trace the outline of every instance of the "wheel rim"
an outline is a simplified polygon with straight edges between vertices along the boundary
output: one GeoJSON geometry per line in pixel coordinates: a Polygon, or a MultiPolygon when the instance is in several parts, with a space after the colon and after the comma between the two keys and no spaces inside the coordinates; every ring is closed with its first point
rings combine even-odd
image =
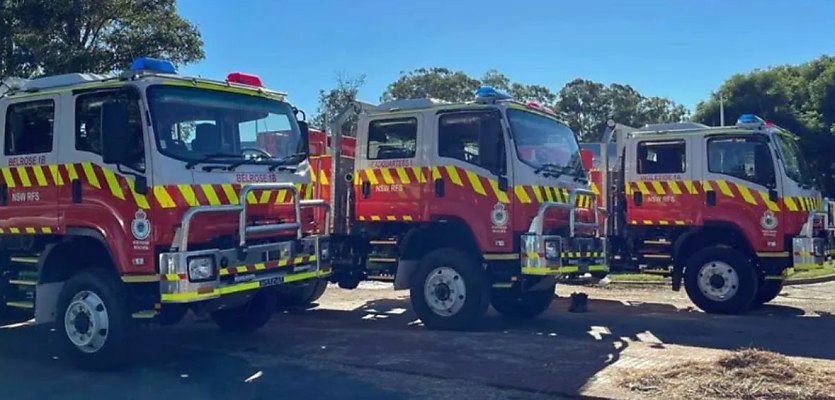
{"type": "Polygon", "coordinates": [[[466,287],[462,276],[452,268],[443,266],[434,269],[427,277],[424,287],[424,292],[426,301],[432,311],[437,315],[447,317],[455,315],[461,310],[465,303],[466,299],[466,287]]]}
{"type": "Polygon", "coordinates": [[[65,331],[71,342],[84,353],[95,353],[103,347],[109,334],[109,318],[106,306],[101,298],[95,293],[88,291],[81,291],[73,297],[65,313],[64,319],[65,331]]]}
{"type": "Polygon", "coordinates": [[[705,264],[700,268],[698,275],[698,284],[700,292],[709,299],[713,301],[720,302],[727,301],[735,296],[739,289],[739,276],[735,270],[729,264],[719,261],[713,261],[705,264]]]}

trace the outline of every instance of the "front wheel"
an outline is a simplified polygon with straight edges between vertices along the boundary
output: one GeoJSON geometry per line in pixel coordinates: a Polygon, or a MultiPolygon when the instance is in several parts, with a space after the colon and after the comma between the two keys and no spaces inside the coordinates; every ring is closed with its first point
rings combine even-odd
{"type": "Polygon", "coordinates": [[[731,248],[715,246],[700,250],[690,257],[685,267],[685,288],[689,298],[698,307],[708,313],[735,314],[747,311],[752,304],[758,291],[759,281],[756,272],[747,257],[741,253],[731,248]]]}
{"type": "Polygon", "coordinates": [[[493,292],[491,303],[494,309],[505,317],[516,319],[529,319],[538,316],[547,310],[555,297],[555,283],[545,290],[539,290],[527,292],[522,292],[518,289],[513,289],[497,290],[493,292]]]}
{"type": "Polygon", "coordinates": [[[277,302],[274,290],[270,289],[258,290],[251,299],[245,304],[239,307],[215,311],[210,314],[214,322],[223,330],[234,332],[253,332],[264,326],[271,318],[275,310],[277,302]]]}
{"type": "Polygon", "coordinates": [[[127,296],[122,285],[111,271],[104,269],[88,269],[78,273],[66,282],[59,296],[57,313],[59,326],[56,330],[63,333],[61,343],[70,360],[82,368],[92,370],[107,370],[121,366],[129,360],[129,346],[133,325],[127,306],[127,296]]]}
{"type": "Polygon", "coordinates": [[[754,304],[757,305],[761,305],[769,302],[775,299],[779,295],[783,288],[784,284],[783,280],[764,280],[760,285],[759,290],[755,299],[754,304]]]}
{"type": "Polygon", "coordinates": [[[443,248],[428,253],[421,259],[410,288],[412,306],[418,316],[427,328],[439,330],[462,330],[471,329],[485,314],[489,305],[490,288],[484,272],[473,257],[462,251],[450,248],[443,248]]]}

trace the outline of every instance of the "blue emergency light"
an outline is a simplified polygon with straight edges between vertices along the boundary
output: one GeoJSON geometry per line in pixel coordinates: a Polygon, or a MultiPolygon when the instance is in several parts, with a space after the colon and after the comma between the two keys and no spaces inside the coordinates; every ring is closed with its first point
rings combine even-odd
{"type": "Polygon", "coordinates": [[[741,127],[758,128],[766,125],[766,122],[761,118],[753,114],[742,114],[738,119],[735,126],[741,127]]]}
{"type": "Polygon", "coordinates": [[[511,96],[505,94],[498,91],[492,87],[488,86],[482,86],[475,92],[476,101],[489,101],[504,100],[511,99],[511,96]]]}
{"type": "Polygon", "coordinates": [[[131,71],[148,71],[169,74],[176,74],[176,68],[170,61],[146,57],[140,57],[133,61],[130,68],[131,71]]]}

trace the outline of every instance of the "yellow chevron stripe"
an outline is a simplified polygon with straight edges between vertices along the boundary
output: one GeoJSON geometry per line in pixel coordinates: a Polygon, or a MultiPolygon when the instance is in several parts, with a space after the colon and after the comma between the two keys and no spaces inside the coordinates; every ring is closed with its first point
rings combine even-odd
{"type": "Polygon", "coordinates": [[[107,168],[102,168],[105,180],[112,195],[118,198],[118,199],[125,200],[125,196],[123,191],[113,171],[107,168]]]}
{"type": "Polygon", "coordinates": [[[758,191],[760,197],[769,210],[774,211],[780,211],[780,209],[778,203],[771,201],[767,193],[767,192],[758,191]]]}
{"type": "Polygon", "coordinates": [[[170,195],[164,186],[157,186],[153,187],[154,195],[161,208],[172,208],[176,206],[170,195]]]}
{"type": "Polygon", "coordinates": [[[645,182],[640,181],[635,183],[637,187],[639,192],[640,192],[644,195],[646,195],[650,194],[650,192],[648,188],[645,183],[645,182]]]}
{"type": "Polygon", "coordinates": [[[319,180],[322,185],[329,185],[329,180],[327,175],[324,170],[320,170],[319,173],[319,180]]]}
{"type": "Polygon", "coordinates": [[[685,225],[685,221],[681,220],[676,220],[675,223],[675,225],[685,225]]]}
{"type": "Polygon", "coordinates": [[[673,195],[681,195],[682,193],[681,189],[676,181],[667,181],[667,185],[668,185],[673,195]]]}
{"type": "Polygon", "coordinates": [[[82,163],[82,168],[89,183],[95,188],[100,189],[101,187],[100,183],[96,175],[92,165],[89,161],[82,163]]]}
{"type": "Polygon", "coordinates": [[[360,174],[360,170],[356,170],[353,174],[354,185],[356,186],[360,185],[361,181],[360,174]]]}
{"type": "Polygon", "coordinates": [[[666,193],[665,189],[660,181],[652,181],[650,182],[654,189],[656,194],[661,195],[665,195],[666,193]]]}
{"type": "Polygon", "coordinates": [[[684,184],[689,194],[698,194],[698,192],[696,188],[691,180],[686,180],[685,179],[684,184]]]}
{"type": "Polygon", "coordinates": [[[127,180],[128,186],[130,190],[136,204],[140,209],[149,209],[150,207],[146,195],[138,193],[136,190],[136,185],[135,180],[126,178],[127,180]]]}
{"type": "Polygon", "coordinates": [[[199,206],[200,204],[190,184],[179,184],[177,186],[181,194],[188,205],[193,207],[195,206],[199,206]]]}
{"type": "Polygon", "coordinates": [[[304,199],[309,200],[314,198],[314,186],[312,185],[307,185],[306,188],[305,195],[304,199]]]}
{"type": "Polygon", "coordinates": [[[220,205],[221,203],[220,199],[219,199],[215,190],[212,184],[201,184],[200,186],[203,193],[210,205],[220,205]]]}
{"type": "Polygon", "coordinates": [[[15,168],[19,178],[20,178],[21,186],[24,187],[31,187],[31,182],[25,167],[20,166],[22,167],[17,167],[15,168]]]}
{"type": "Polygon", "coordinates": [[[737,189],[740,193],[744,200],[748,203],[753,205],[757,205],[757,201],[755,199],[752,195],[748,188],[743,185],[737,184],[736,185],[737,189]]]}
{"type": "Polygon", "coordinates": [[[791,197],[784,197],[783,199],[784,203],[789,210],[794,212],[798,211],[798,207],[794,201],[791,197]]]}
{"type": "Polygon", "coordinates": [[[38,186],[47,186],[48,184],[46,177],[43,171],[42,166],[36,165],[31,167],[34,173],[38,186]]]}
{"type": "Polygon", "coordinates": [[[624,188],[626,195],[630,195],[631,197],[633,190],[632,191],[632,186],[630,183],[626,183],[624,186],[624,188]]]}
{"type": "Polygon", "coordinates": [[[400,183],[405,184],[410,184],[410,179],[407,173],[405,168],[401,167],[397,167],[399,168],[395,168],[395,170],[400,180],[400,183]]]}
{"type": "Polygon", "coordinates": [[[805,202],[803,197],[797,197],[797,200],[800,206],[801,211],[807,211],[807,206],[805,202]]]}
{"type": "Polygon", "coordinates": [[[664,220],[660,220],[659,223],[659,225],[669,225],[669,221],[664,220]]]}
{"type": "MultiPolygon", "coordinates": [[[[569,201],[569,192],[567,189],[563,188],[561,191],[563,196],[564,202],[564,203],[568,203],[569,201]]],[[[556,190],[560,190],[558,187],[556,190]]]]}
{"type": "Polygon", "coordinates": [[[728,197],[734,198],[735,197],[729,186],[725,180],[717,180],[716,182],[722,194],[723,194],[728,197]]]}
{"type": "Polygon", "coordinates": [[[459,186],[463,186],[463,183],[456,169],[456,167],[447,165],[449,166],[445,166],[445,168],[453,183],[459,186]]]}
{"type": "Polygon", "coordinates": [[[651,225],[654,223],[650,220],[643,220],[643,224],[647,225],[651,225]]]}
{"type": "Polygon", "coordinates": [[[36,233],[36,229],[33,227],[25,227],[24,229],[26,233],[31,234],[32,234],[36,233]]]}
{"type": "Polygon", "coordinates": [[[369,168],[364,170],[369,182],[371,185],[375,185],[379,184],[379,181],[376,176],[374,170],[369,168]]]}
{"type": "Polygon", "coordinates": [[[369,218],[373,221],[380,221],[381,219],[381,217],[379,216],[373,215],[369,218]]]}
{"type": "Polygon", "coordinates": [[[498,181],[493,179],[488,179],[490,185],[492,190],[498,201],[506,204],[511,202],[508,196],[505,191],[500,190],[498,186],[498,181]]]}
{"type": "Polygon", "coordinates": [[[69,180],[71,181],[76,180],[78,179],[78,175],[76,171],[75,166],[72,164],[66,164],[65,166],[67,170],[69,180]]]}
{"type": "Polygon", "coordinates": [[[225,183],[221,184],[221,188],[227,199],[227,204],[231,204],[235,205],[239,203],[238,193],[234,189],[232,184],[225,183]]]}
{"type": "Polygon", "coordinates": [[[412,167],[412,169],[415,175],[418,182],[421,183],[426,183],[426,178],[424,174],[423,173],[422,167],[412,167]]]}
{"type": "Polygon", "coordinates": [[[315,170],[311,168],[311,175],[310,173],[311,178],[311,182],[317,182],[318,177],[316,176],[318,175],[315,170]]]}
{"type": "Polygon", "coordinates": [[[563,192],[557,187],[550,187],[549,189],[553,191],[554,195],[554,199],[558,202],[564,203],[568,203],[569,201],[569,196],[563,196],[563,192]]]}
{"type": "Polygon", "coordinates": [[[515,186],[514,188],[514,192],[518,201],[523,204],[527,204],[531,203],[531,199],[527,193],[524,187],[525,186],[515,186]]]}
{"type": "Polygon", "coordinates": [[[15,180],[12,175],[11,170],[10,168],[4,167],[3,169],[2,167],[2,172],[4,179],[5,182],[8,188],[12,188],[16,187],[16,183],[15,180]]]}
{"type": "Polygon", "coordinates": [[[486,192],[482,184],[478,175],[471,171],[465,169],[465,173],[471,185],[475,192],[481,195],[486,196],[486,192]]]}
{"type": "Polygon", "coordinates": [[[538,203],[542,203],[543,202],[543,198],[540,189],[540,187],[536,185],[533,185],[532,187],[534,194],[535,197],[538,203]]]}
{"type": "Polygon", "coordinates": [[[20,233],[20,229],[16,227],[13,227],[9,228],[9,231],[14,234],[18,234],[20,233]]]}
{"type": "Polygon", "coordinates": [[[64,184],[63,178],[60,172],[59,167],[58,165],[52,164],[54,165],[49,165],[49,168],[53,181],[56,185],[61,186],[65,185],[64,184]]]}
{"type": "MultiPolygon", "coordinates": [[[[261,192],[261,195],[259,200],[259,204],[267,204],[270,202],[270,198],[273,191],[267,190],[261,192]]],[[[311,189],[313,185],[308,185],[308,189],[311,189]]]]}
{"type": "Polygon", "coordinates": [[[384,183],[389,184],[393,184],[395,183],[393,178],[388,168],[381,168],[377,171],[379,171],[383,179],[384,183]]]}
{"type": "Polygon", "coordinates": [[[389,221],[397,221],[397,220],[396,216],[388,215],[390,216],[386,216],[386,220],[389,221]]]}
{"type": "Polygon", "coordinates": [[[550,202],[554,201],[553,195],[549,187],[544,186],[542,188],[545,194],[545,196],[548,202],[550,202]]]}
{"type": "Polygon", "coordinates": [[[46,234],[50,234],[54,232],[53,231],[51,227],[43,227],[42,226],[41,231],[46,234]]]}
{"type": "Polygon", "coordinates": [[[702,187],[704,192],[711,191],[714,189],[711,186],[710,181],[701,181],[702,187]]]}
{"type": "Polygon", "coordinates": [[[442,178],[439,169],[436,167],[431,167],[431,171],[432,179],[433,181],[438,180],[442,178]]]}
{"type": "Polygon", "coordinates": [[[404,221],[413,221],[413,218],[412,217],[408,215],[404,215],[403,218],[404,221]]]}
{"type": "Polygon", "coordinates": [[[599,192],[598,186],[596,182],[592,182],[592,190],[596,195],[600,195],[600,190],[599,192]]]}

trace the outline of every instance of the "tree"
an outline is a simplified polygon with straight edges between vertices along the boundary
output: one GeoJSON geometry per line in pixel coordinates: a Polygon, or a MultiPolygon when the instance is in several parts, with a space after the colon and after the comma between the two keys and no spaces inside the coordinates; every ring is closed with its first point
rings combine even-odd
{"type": "Polygon", "coordinates": [[[387,101],[403,99],[424,98],[428,97],[451,102],[462,102],[471,100],[475,91],[480,87],[481,82],[460,71],[455,71],[445,68],[435,67],[437,68],[421,68],[408,72],[401,72],[401,76],[394,82],[389,85],[381,97],[381,101],[387,101]]]}
{"type": "MultiPolygon", "coordinates": [[[[336,75],[336,87],[328,91],[320,90],[318,102],[317,114],[312,120],[313,125],[319,127],[327,129],[329,122],[334,120],[343,110],[356,100],[359,89],[364,85],[365,75],[352,76],[345,73],[340,73],[336,75]]],[[[355,118],[350,118],[343,127],[343,132],[349,134],[355,131],[355,118]]]]}
{"type": "MultiPolygon", "coordinates": [[[[755,114],[793,132],[799,137],[799,143],[812,168],[814,177],[820,182],[825,194],[832,195],[835,191],[835,162],[830,155],[835,145],[835,57],[824,56],[810,62],[795,66],[783,66],[731,76],[717,91],[724,97],[726,124],[732,124],[741,114],[755,114]]],[[[719,125],[719,100],[715,97],[698,104],[693,120],[711,125],[719,125]]]]}
{"type": "Polygon", "coordinates": [[[576,79],[567,84],[560,90],[556,108],[582,141],[599,141],[604,133],[608,121],[612,120],[622,124],[638,127],[653,123],[678,122],[683,120],[688,113],[686,108],[673,102],[669,99],[657,97],[645,97],[629,85],[613,84],[606,86],[600,83],[581,79],[576,79]]]}
{"type": "Polygon", "coordinates": [[[42,0],[0,1],[0,76],[19,75],[27,76],[75,72],[106,73],[124,69],[137,57],[146,56],[168,59],[177,64],[190,63],[204,58],[202,39],[196,27],[177,14],[175,0],[82,0],[64,1],[42,0]]]}

